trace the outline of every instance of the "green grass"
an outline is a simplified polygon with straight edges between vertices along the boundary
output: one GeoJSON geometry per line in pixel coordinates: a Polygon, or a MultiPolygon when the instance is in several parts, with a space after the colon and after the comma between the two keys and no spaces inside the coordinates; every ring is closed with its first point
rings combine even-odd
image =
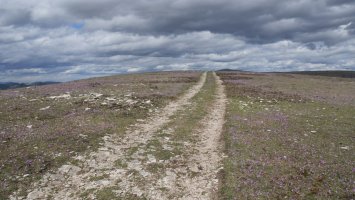
{"type": "Polygon", "coordinates": [[[106,188],[102,189],[96,192],[96,199],[101,200],[110,200],[117,199],[117,195],[113,192],[114,188],[106,188]]]}
{"type": "Polygon", "coordinates": [[[115,167],[120,168],[127,168],[127,166],[128,166],[126,162],[119,159],[115,161],[115,167]]]}
{"type": "Polygon", "coordinates": [[[89,181],[97,181],[109,178],[109,174],[102,174],[104,175],[97,176],[93,176],[89,178],[89,181]]]}
{"type": "Polygon", "coordinates": [[[162,169],[164,169],[164,164],[160,163],[150,163],[149,165],[148,163],[147,170],[152,173],[157,173],[161,172],[162,169]]]}
{"type": "Polygon", "coordinates": [[[86,190],[80,194],[80,198],[84,199],[88,199],[89,195],[94,193],[95,189],[89,189],[87,190],[86,190]]]}

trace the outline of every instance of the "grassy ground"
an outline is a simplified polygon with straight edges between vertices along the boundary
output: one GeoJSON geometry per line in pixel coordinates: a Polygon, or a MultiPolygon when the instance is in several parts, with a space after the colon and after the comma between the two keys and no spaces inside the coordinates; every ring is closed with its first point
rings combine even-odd
{"type": "Polygon", "coordinates": [[[224,132],[225,150],[228,157],[224,161],[224,171],[221,178],[222,182],[220,192],[220,199],[355,199],[354,170],[355,158],[354,154],[355,134],[355,100],[355,79],[350,79],[282,74],[262,74],[227,72],[219,74],[224,82],[229,102],[227,110],[225,131],[224,132]]]}
{"type": "Polygon", "coordinates": [[[149,73],[137,75],[127,75],[90,79],[55,85],[0,91],[0,199],[4,199],[12,192],[21,188],[25,190],[28,185],[46,172],[56,168],[66,162],[73,156],[81,152],[89,152],[96,149],[100,144],[102,136],[109,134],[123,134],[127,127],[132,124],[138,119],[143,119],[150,113],[163,106],[169,101],[175,98],[198,80],[200,73],[168,72],[164,73],[149,73]]]}

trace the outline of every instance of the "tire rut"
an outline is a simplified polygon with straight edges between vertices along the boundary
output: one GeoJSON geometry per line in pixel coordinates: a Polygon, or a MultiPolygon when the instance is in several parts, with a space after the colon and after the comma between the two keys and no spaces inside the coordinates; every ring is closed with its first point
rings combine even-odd
{"type": "Polygon", "coordinates": [[[177,180],[183,188],[185,188],[184,194],[180,199],[217,199],[218,181],[218,177],[217,175],[222,166],[221,161],[223,156],[220,143],[220,139],[223,129],[225,110],[226,112],[226,104],[227,100],[222,82],[217,75],[213,72],[217,86],[215,96],[215,101],[207,116],[200,123],[205,127],[195,131],[200,137],[200,141],[197,145],[197,152],[189,159],[188,164],[189,168],[199,172],[199,175],[191,178],[187,177],[177,180]]]}
{"type": "Polygon", "coordinates": [[[206,72],[201,75],[197,84],[191,87],[188,91],[175,101],[170,103],[160,111],[149,118],[144,122],[139,123],[130,128],[122,138],[115,135],[109,135],[104,137],[104,143],[98,150],[87,155],[81,155],[73,158],[80,164],[76,165],[68,164],[61,166],[58,170],[53,173],[46,173],[39,182],[34,183],[32,188],[26,197],[19,197],[15,192],[9,199],[83,199],[84,197],[88,199],[95,199],[94,193],[102,188],[113,187],[121,188],[118,195],[124,196],[128,194],[133,194],[138,197],[142,192],[136,184],[137,180],[137,172],[140,178],[149,176],[149,173],[143,169],[143,163],[147,160],[146,156],[142,156],[144,151],[140,146],[144,145],[163,125],[169,122],[171,117],[178,111],[185,108],[189,104],[191,99],[200,91],[206,80],[206,72]]]}
{"type": "MultiPolygon", "coordinates": [[[[221,161],[223,156],[221,148],[220,139],[223,128],[226,105],[227,100],[222,82],[214,72],[213,74],[216,84],[216,88],[214,98],[212,107],[208,108],[208,114],[199,122],[195,126],[196,128],[192,134],[198,138],[196,143],[187,142],[183,142],[184,155],[176,156],[161,163],[165,167],[159,171],[157,175],[149,174],[143,178],[145,185],[141,185],[139,189],[137,187],[136,193],[148,199],[155,199],[159,200],[170,199],[182,199],[186,200],[207,199],[217,199],[218,181],[218,173],[222,165],[221,161]]],[[[160,141],[168,150],[172,142],[163,137],[160,141]]],[[[174,134],[174,128],[170,127],[164,131],[164,135],[170,136],[174,134]]],[[[139,182],[134,182],[132,186],[139,184],[139,182]]],[[[143,165],[143,169],[147,167],[143,165]]]]}

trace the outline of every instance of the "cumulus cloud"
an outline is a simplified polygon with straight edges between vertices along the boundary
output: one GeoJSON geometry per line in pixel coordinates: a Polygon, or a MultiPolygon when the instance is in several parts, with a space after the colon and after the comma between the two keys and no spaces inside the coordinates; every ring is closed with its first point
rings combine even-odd
{"type": "Polygon", "coordinates": [[[295,1],[291,0],[222,0],[218,1],[206,0],[153,0],[149,1],[107,0],[45,0],[41,1],[29,0],[0,0],[0,63],[0,81],[70,80],[80,78],[118,73],[161,70],[203,70],[227,68],[260,71],[288,71],[293,70],[354,69],[355,39],[355,2],[350,0],[320,0],[316,1],[308,0],[295,1]]]}

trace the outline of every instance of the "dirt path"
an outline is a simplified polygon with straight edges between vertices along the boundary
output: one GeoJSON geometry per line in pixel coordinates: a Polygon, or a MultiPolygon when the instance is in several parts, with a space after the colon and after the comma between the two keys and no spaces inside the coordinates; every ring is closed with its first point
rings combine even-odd
{"type": "Polygon", "coordinates": [[[208,109],[208,113],[196,127],[193,133],[198,138],[198,142],[191,144],[186,143],[185,156],[179,157],[179,156],[169,160],[164,164],[171,167],[165,169],[165,174],[157,180],[151,180],[148,182],[155,183],[154,185],[149,185],[148,195],[145,195],[150,199],[182,199],[186,200],[207,199],[217,199],[218,179],[217,175],[221,167],[222,152],[220,142],[220,137],[222,132],[226,107],[226,97],[224,91],[224,87],[218,76],[214,73],[213,75],[216,82],[216,90],[214,96],[213,106],[208,109]],[[159,188],[164,188],[164,190],[159,190],[159,188]]]}
{"type": "MultiPolygon", "coordinates": [[[[173,118],[174,114],[188,109],[191,104],[191,100],[202,88],[206,80],[206,73],[204,73],[197,84],[190,89],[176,101],[172,102],[159,112],[145,121],[135,125],[121,138],[114,136],[104,136],[104,142],[97,152],[93,152],[88,155],[75,157],[76,164],[63,165],[56,173],[47,174],[38,182],[34,184],[34,190],[30,191],[25,199],[95,199],[98,195],[108,199],[118,196],[123,199],[138,199],[139,197],[151,199],[211,199],[218,184],[217,173],[221,156],[219,149],[219,139],[223,124],[226,100],[223,86],[215,73],[216,88],[213,105],[200,123],[204,128],[197,128],[193,133],[199,137],[198,142],[193,144],[185,143],[184,156],[179,155],[160,160],[156,155],[166,156],[164,153],[174,152],[173,142],[169,140],[169,133],[174,132],[173,127],[165,127],[173,118]],[[168,136],[156,139],[159,132],[168,136]],[[160,144],[160,149],[155,148],[154,143],[160,144]]],[[[11,199],[19,199],[15,194],[11,199]]]]}
{"type": "Polygon", "coordinates": [[[215,80],[217,85],[214,104],[209,113],[202,121],[204,128],[196,131],[196,134],[200,135],[201,141],[197,145],[197,151],[189,160],[188,164],[190,169],[201,172],[198,176],[192,178],[186,177],[182,177],[178,180],[185,189],[183,197],[180,199],[215,199],[218,187],[218,179],[217,174],[220,169],[221,164],[222,152],[220,142],[220,137],[222,132],[226,107],[226,97],[224,91],[224,87],[218,76],[214,73],[215,80]]]}
{"type": "MultiPolygon", "coordinates": [[[[167,123],[169,119],[174,113],[188,104],[190,99],[198,93],[204,84],[206,79],[206,73],[203,73],[198,83],[191,88],[182,96],[178,100],[167,105],[166,107],[144,122],[136,124],[133,128],[126,133],[124,138],[120,138],[113,136],[105,136],[104,139],[105,142],[99,150],[99,151],[90,153],[88,156],[79,156],[75,158],[79,163],[79,166],[73,165],[64,165],[55,173],[48,173],[38,182],[34,184],[34,190],[29,193],[26,199],[38,199],[51,197],[54,199],[73,199],[77,198],[77,192],[114,185],[120,179],[125,176],[127,170],[123,169],[116,169],[117,161],[124,159],[126,151],[136,148],[139,144],[144,144],[163,124],[167,123]],[[108,174],[109,176],[104,183],[95,181],[93,177],[102,176],[108,174]]],[[[11,199],[19,199],[14,194],[11,199]]],[[[139,168],[138,163],[137,166],[131,166],[135,168],[139,168]]]]}

